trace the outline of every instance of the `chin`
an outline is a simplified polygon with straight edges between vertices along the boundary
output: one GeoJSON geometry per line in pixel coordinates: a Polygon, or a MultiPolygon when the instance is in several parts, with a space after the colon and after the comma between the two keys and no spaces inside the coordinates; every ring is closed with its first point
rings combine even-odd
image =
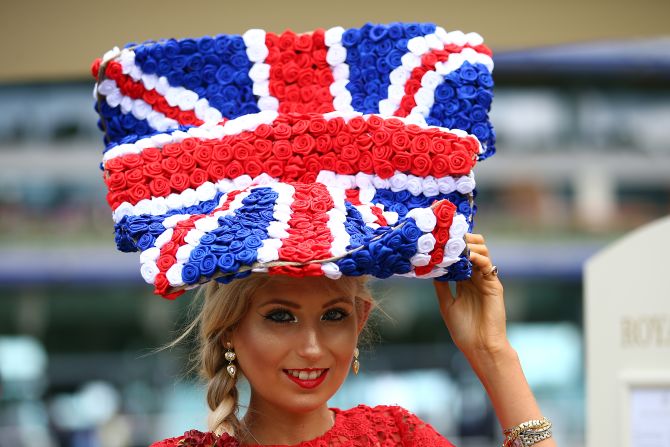
{"type": "Polygon", "coordinates": [[[316,396],[302,396],[304,397],[295,398],[290,402],[285,401],[281,403],[282,406],[286,412],[293,413],[309,413],[317,410],[327,404],[328,398],[316,398],[316,396]]]}
{"type": "Polygon", "coordinates": [[[252,392],[259,403],[263,401],[267,404],[285,413],[306,414],[324,407],[330,398],[338,391],[346,376],[346,372],[329,369],[327,377],[319,384],[310,388],[302,387],[287,377],[283,369],[273,381],[267,381],[267,375],[265,382],[259,377],[254,377],[259,382],[257,387],[250,381],[252,392]]]}
{"type": "Polygon", "coordinates": [[[276,393],[273,400],[276,405],[291,413],[308,413],[323,407],[339,388],[339,386],[335,387],[330,382],[333,378],[331,377],[315,389],[300,389],[292,383],[280,393],[276,393]]]}

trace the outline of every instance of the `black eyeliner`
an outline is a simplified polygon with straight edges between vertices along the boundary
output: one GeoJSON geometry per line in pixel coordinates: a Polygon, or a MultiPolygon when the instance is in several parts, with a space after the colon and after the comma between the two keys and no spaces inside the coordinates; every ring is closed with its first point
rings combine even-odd
{"type": "Polygon", "coordinates": [[[276,308],[269,311],[265,314],[261,314],[263,318],[274,323],[293,323],[296,319],[295,315],[293,315],[291,311],[285,308],[276,308]],[[278,314],[286,314],[291,316],[291,319],[284,319],[278,320],[271,317],[278,314]]]}

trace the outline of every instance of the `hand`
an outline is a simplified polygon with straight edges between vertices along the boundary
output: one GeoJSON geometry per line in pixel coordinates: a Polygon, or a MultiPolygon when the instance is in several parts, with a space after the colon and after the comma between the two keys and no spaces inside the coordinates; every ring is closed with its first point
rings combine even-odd
{"type": "Polygon", "coordinates": [[[474,266],[471,279],[457,282],[456,289],[457,293],[454,297],[447,282],[434,281],[441,314],[455,344],[472,364],[482,358],[489,358],[493,355],[503,352],[510,347],[506,334],[506,319],[502,285],[496,274],[490,273],[486,275],[482,273],[490,272],[493,266],[483,236],[476,234],[466,234],[466,243],[470,250],[470,260],[474,266]]]}
{"type": "MultiPolygon", "coordinates": [[[[442,316],[453,340],[458,348],[462,351],[480,380],[490,398],[501,427],[507,428],[531,419],[539,419],[542,415],[523,373],[517,354],[506,339],[506,319],[502,285],[496,275],[491,273],[492,263],[483,237],[478,234],[466,234],[466,242],[470,250],[470,259],[473,265],[473,272],[471,278],[457,283],[457,295],[453,296],[448,283],[435,281],[435,286],[442,316]]],[[[548,447],[557,445],[552,438],[536,444],[548,447]]]]}

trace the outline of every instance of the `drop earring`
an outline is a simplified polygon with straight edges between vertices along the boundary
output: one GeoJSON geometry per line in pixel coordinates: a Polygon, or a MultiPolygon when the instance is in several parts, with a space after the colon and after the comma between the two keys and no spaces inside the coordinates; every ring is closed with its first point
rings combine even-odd
{"type": "Polygon", "coordinates": [[[227,350],[224,356],[229,363],[226,369],[228,373],[231,378],[235,378],[236,372],[236,366],[232,363],[236,359],[236,355],[232,348],[231,342],[228,342],[226,346],[227,346],[227,350]]]}
{"type": "Polygon", "coordinates": [[[360,366],[360,363],[358,359],[359,355],[359,349],[356,347],[354,351],[354,359],[352,365],[353,371],[355,375],[358,375],[359,370],[360,366]]]}

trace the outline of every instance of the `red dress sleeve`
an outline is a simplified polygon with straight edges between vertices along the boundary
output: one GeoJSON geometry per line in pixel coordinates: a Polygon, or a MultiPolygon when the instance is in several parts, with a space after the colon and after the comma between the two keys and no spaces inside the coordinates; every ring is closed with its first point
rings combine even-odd
{"type": "Polygon", "coordinates": [[[191,430],[180,436],[166,439],[154,443],[149,447],[209,447],[214,445],[218,438],[210,432],[205,433],[195,430],[191,430]]]}
{"type": "Polygon", "coordinates": [[[179,437],[170,438],[159,441],[156,442],[151,444],[150,447],[177,447],[179,444],[184,438],[183,436],[179,436],[179,437]]]}

